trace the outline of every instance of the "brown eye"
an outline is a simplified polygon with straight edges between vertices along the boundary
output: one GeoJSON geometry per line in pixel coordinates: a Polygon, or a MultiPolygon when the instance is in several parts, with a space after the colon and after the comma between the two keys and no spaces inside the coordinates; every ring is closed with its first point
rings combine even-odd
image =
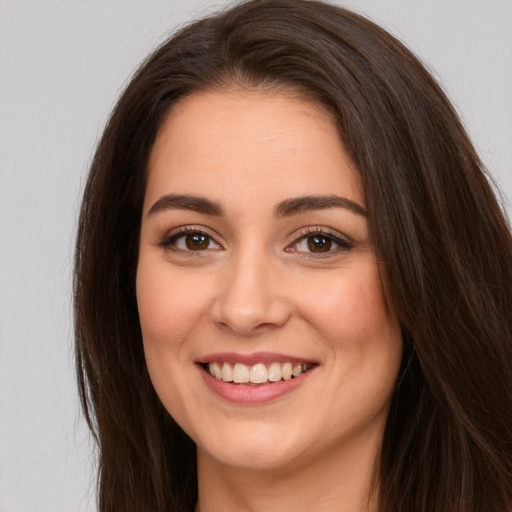
{"type": "Polygon", "coordinates": [[[188,249],[194,251],[200,250],[204,250],[208,248],[210,244],[210,237],[204,234],[200,233],[194,233],[186,235],[185,240],[185,244],[188,249]]]}
{"type": "Polygon", "coordinates": [[[325,233],[319,229],[318,231],[308,233],[300,237],[291,245],[284,250],[287,252],[294,252],[308,254],[311,258],[315,256],[320,257],[334,256],[347,251],[349,251],[355,247],[349,238],[344,235],[332,233],[325,233]]]}
{"type": "Polygon", "coordinates": [[[314,253],[318,253],[327,252],[331,249],[332,245],[332,241],[330,238],[323,236],[316,235],[314,236],[307,237],[307,244],[310,251],[314,253]]]}
{"type": "Polygon", "coordinates": [[[222,246],[218,244],[212,236],[202,230],[193,228],[183,228],[178,232],[165,237],[159,244],[166,249],[180,251],[186,254],[187,253],[216,250],[222,250],[222,246]]]}

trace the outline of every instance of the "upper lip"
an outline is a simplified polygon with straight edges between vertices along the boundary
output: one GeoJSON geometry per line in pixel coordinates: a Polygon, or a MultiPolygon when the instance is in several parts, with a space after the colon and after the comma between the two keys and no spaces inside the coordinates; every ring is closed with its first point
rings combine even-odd
{"type": "Polygon", "coordinates": [[[308,358],[293,356],[285,354],[270,352],[258,352],[250,354],[243,354],[231,352],[223,352],[221,353],[217,353],[209,354],[199,358],[195,362],[198,364],[202,364],[216,362],[241,363],[250,366],[260,363],[267,364],[274,362],[309,363],[313,363],[316,364],[316,362],[308,358]]]}

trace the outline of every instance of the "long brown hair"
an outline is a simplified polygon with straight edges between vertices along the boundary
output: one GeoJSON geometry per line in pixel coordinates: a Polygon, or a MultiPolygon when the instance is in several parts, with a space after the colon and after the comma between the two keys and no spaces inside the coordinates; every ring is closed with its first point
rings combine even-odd
{"type": "Polygon", "coordinates": [[[143,63],[118,101],[96,151],[84,193],[76,245],[74,292],[77,373],[82,406],[99,448],[99,508],[101,512],[191,511],[197,498],[195,446],[164,409],[152,388],[144,359],[135,293],[138,238],[148,156],[163,118],[177,99],[200,89],[224,90],[229,87],[292,89],[328,109],[337,120],[342,139],[362,177],[368,210],[368,221],[386,295],[400,319],[404,336],[404,358],[384,437],[379,478],[381,512],[503,512],[512,510],[512,236],[482,165],[446,96],[418,60],[397,40],[365,18],[338,7],[308,0],[253,0],[194,23],[174,35],[143,63]]]}

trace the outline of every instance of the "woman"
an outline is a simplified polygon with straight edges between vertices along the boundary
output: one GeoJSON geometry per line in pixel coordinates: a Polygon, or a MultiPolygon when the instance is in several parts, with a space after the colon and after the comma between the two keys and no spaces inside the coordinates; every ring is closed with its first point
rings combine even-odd
{"type": "Polygon", "coordinates": [[[77,242],[75,284],[76,355],[82,406],[100,448],[99,503],[100,511],[195,511],[263,510],[471,512],[506,511],[512,509],[511,270],[512,241],[510,231],[467,135],[444,94],[417,60],[399,42],[364,18],[327,4],[301,0],[262,0],[249,2],[188,26],[166,42],[143,64],[119,100],[98,147],[85,190],[77,242]]]}

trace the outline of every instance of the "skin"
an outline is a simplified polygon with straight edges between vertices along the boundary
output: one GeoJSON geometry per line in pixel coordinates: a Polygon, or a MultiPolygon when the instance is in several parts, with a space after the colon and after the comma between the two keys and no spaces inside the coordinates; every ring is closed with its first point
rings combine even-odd
{"type": "Polygon", "coordinates": [[[385,303],[379,279],[379,268],[369,239],[363,192],[358,175],[345,150],[333,120],[320,108],[285,92],[269,93],[234,90],[226,92],[204,92],[191,95],[175,106],[161,127],[151,155],[142,221],[137,279],[137,295],[146,359],[152,382],[165,407],[198,446],[199,511],[359,511],[377,510],[376,500],[370,493],[392,394],[402,355],[402,339],[398,322],[385,303]],[[220,352],[249,353],[277,352],[317,363],[296,389],[267,403],[252,405],[230,403],[207,387],[196,362],[208,354],[220,352]],[[274,210],[282,201],[304,196],[330,196],[334,194],[361,206],[361,211],[341,206],[308,209],[277,217],[274,210]],[[152,206],[167,194],[194,195],[213,201],[224,210],[221,216],[178,207],[152,206]],[[179,231],[179,227],[204,232],[206,248],[190,250],[185,243],[192,239],[179,231]],[[321,231],[325,252],[310,248],[311,232],[321,231]],[[331,235],[348,243],[346,247],[327,241],[331,235]]]}

